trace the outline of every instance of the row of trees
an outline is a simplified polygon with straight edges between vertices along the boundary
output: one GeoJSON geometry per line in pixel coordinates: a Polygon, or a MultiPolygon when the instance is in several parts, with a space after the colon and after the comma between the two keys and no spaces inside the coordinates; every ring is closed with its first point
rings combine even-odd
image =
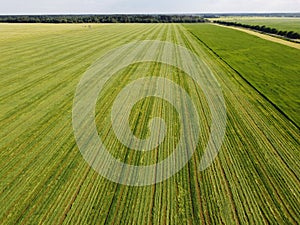
{"type": "Polygon", "coordinates": [[[292,31],[284,31],[278,30],[275,28],[265,27],[267,26],[261,25],[263,26],[257,25],[253,25],[243,24],[235,22],[219,21],[214,21],[214,23],[216,23],[229,26],[233,26],[242,27],[259,31],[270,34],[273,34],[285,37],[292,39],[300,39],[300,34],[296,32],[292,31]]]}
{"type": "Polygon", "coordinates": [[[0,16],[0,22],[13,23],[194,23],[205,22],[206,20],[199,16],[187,15],[29,15],[23,16],[0,16]]]}

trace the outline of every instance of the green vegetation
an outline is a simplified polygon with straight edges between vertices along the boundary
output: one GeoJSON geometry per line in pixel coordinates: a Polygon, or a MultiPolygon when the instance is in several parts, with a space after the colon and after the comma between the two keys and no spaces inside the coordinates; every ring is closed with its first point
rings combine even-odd
{"type": "Polygon", "coordinates": [[[212,25],[204,24],[205,25],[186,26],[190,31],[206,44],[220,57],[227,63],[236,70],[249,82],[265,96],[282,110],[286,114],[300,127],[300,117],[299,113],[300,105],[300,96],[299,92],[300,80],[300,51],[298,50],[265,40],[259,38],[242,32],[212,25]],[[221,36],[217,34],[222,34],[221,36]]]}
{"type": "Polygon", "coordinates": [[[286,31],[278,30],[275,28],[266,27],[265,25],[259,26],[261,25],[252,25],[226,21],[216,20],[217,21],[212,21],[215,23],[228,26],[232,26],[241,27],[258,31],[269,34],[277,35],[283,37],[285,37],[291,39],[300,39],[300,34],[293,31],[286,31]]]}
{"type": "Polygon", "coordinates": [[[127,15],[123,14],[121,15],[20,15],[0,16],[0,22],[5,23],[193,23],[206,22],[203,18],[199,16],[187,15],[145,15],[141,14],[135,15],[131,14],[127,15]]]}
{"type": "MultiPolygon", "coordinates": [[[[300,198],[299,129],[230,67],[235,67],[252,84],[299,123],[299,118],[294,112],[299,106],[299,95],[294,93],[299,85],[299,51],[258,39],[249,35],[212,25],[185,26],[177,24],[118,24],[92,25],[91,29],[83,25],[1,25],[0,56],[0,127],[0,224],[191,224],[299,224],[300,198]],[[137,40],[159,40],[173,42],[188,48],[204,60],[210,66],[222,88],[227,107],[227,131],[221,151],[211,167],[201,173],[197,170],[208,139],[210,124],[210,114],[204,95],[199,87],[181,71],[169,66],[154,62],[134,64],[116,74],[100,95],[96,110],[96,121],[100,137],[105,137],[105,143],[114,156],[127,163],[137,165],[147,165],[160,161],[171,153],[178,140],[178,115],[170,104],[160,99],[148,98],[138,102],[131,113],[130,123],[138,137],[147,137],[147,121],[156,116],[166,119],[169,132],[162,145],[152,151],[139,154],[119,144],[110,128],[110,109],[115,97],[125,85],[137,78],[145,76],[161,76],[172,80],[186,89],[197,106],[201,120],[201,137],[195,153],[187,165],[173,177],[156,185],[141,187],[130,187],[111,182],[97,174],[83,159],[76,145],[72,125],[72,107],[76,87],[82,75],[93,62],[108,51],[122,45],[137,40]],[[187,30],[190,30],[228,62],[229,66],[194,36],[187,30]]],[[[173,93],[180,101],[184,101],[178,93],[173,93]]],[[[159,55],[163,49],[158,48],[154,54],[159,55]]],[[[179,55],[173,54],[176,59],[181,60],[179,55]]]]}
{"type": "Polygon", "coordinates": [[[239,17],[225,17],[215,18],[212,20],[219,20],[231,22],[235,22],[252,25],[260,25],[260,26],[264,25],[270,27],[278,29],[276,30],[289,31],[293,31],[299,33],[300,33],[300,17],[246,17],[243,16],[239,17]]]}

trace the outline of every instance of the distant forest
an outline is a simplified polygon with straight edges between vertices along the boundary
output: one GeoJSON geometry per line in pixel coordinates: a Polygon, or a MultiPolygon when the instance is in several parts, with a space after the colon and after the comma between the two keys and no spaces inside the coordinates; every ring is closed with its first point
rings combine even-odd
{"type": "Polygon", "coordinates": [[[5,23],[198,23],[207,21],[203,17],[196,15],[134,15],[129,15],[18,15],[4,16],[0,16],[0,22],[5,23]]]}
{"type": "Polygon", "coordinates": [[[300,39],[300,34],[296,32],[292,31],[285,31],[277,30],[276,28],[272,28],[262,25],[263,26],[257,25],[253,25],[243,24],[235,22],[221,21],[214,21],[212,22],[217,23],[223,25],[241,27],[251,29],[258,31],[264,32],[265,33],[277,35],[291,39],[300,39]]]}

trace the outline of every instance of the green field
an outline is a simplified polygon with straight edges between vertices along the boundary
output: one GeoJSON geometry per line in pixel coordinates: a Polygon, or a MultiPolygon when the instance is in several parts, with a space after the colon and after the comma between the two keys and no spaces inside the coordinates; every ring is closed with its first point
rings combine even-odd
{"type": "Polygon", "coordinates": [[[220,20],[224,21],[237,22],[245,24],[254,25],[264,25],[272,28],[276,28],[277,30],[288,31],[293,31],[299,33],[300,33],[300,18],[290,17],[248,17],[244,16],[246,17],[223,17],[216,19],[212,19],[215,20],[220,20]]]}
{"type": "Polygon", "coordinates": [[[247,34],[243,32],[207,24],[203,25],[191,25],[186,27],[226,62],[236,70],[248,81],[264,95],[274,103],[282,110],[300,127],[300,116],[299,112],[300,106],[300,95],[299,91],[300,81],[300,51],[295,49],[261,39],[247,34]],[[218,37],[220,33],[222,33],[222,37],[218,37]]]}
{"type": "MultiPolygon", "coordinates": [[[[89,27],[82,25],[1,25],[0,50],[0,107],[0,224],[286,224],[299,224],[300,200],[300,175],[299,156],[300,136],[299,129],[280,110],[292,118],[299,127],[299,95],[296,90],[299,85],[299,51],[236,31],[211,25],[135,24],[93,25],[89,27]],[[162,144],[151,151],[138,153],[122,145],[113,134],[110,118],[111,108],[118,93],[130,82],[143,77],[163,77],[171,80],[186,90],[196,106],[201,123],[201,132],[196,150],[186,166],[169,179],[154,185],[139,187],[131,187],[112,182],[96,173],[84,160],[76,144],[72,124],[73,101],[77,85],[85,71],[99,58],[110,50],[128,43],[141,40],[155,40],[166,41],[186,47],[196,54],[210,67],[222,89],[227,109],[226,133],[221,150],[212,165],[204,171],[199,171],[198,167],[205,150],[211,126],[211,116],[206,99],[200,87],[182,71],[172,66],[156,62],[135,63],[119,71],[111,78],[99,96],[95,110],[97,130],[111,154],[123,162],[133,165],[148,165],[161,161],[170,155],[179,140],[179,132],[181,125],[174,107],[160,98],[145,98],[136,104],[130,114],[130,125],[135,135],[142,138],[149,137],[148,121],[156,116],[166,120],[167,134],[162,144]],[[221,56],[216,56],[212,50],[221,56]]],[[[179,93],[166,87],[166,92],[171,92],[183,108],[185,100],[179,93]]],[[[152,54],[159,57],[165,49],[163,45],[152,54]]],[[[146,92],[154,87],[145,82],[143,87],[146,92]]],[[[185,62],[181,55],[172,54],[176,60],[185,62]]],[[[119,59],[128,57],[125,51],[119,59]]]]}

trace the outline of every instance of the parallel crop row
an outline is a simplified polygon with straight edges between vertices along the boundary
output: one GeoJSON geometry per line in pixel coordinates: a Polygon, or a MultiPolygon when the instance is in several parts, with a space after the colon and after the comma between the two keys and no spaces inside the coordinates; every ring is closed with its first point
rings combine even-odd
{"type": "MultiPolygon", "coordinates": [[[[60,29],[52,35],[30,39],[26,38],[0,44],[0,78],[0,103],[1,107],[0,122],[0,224],[36,224],[40,223],[53,224],[71,223],[76,224],[255,224],[299,224],[300,199],[299,186],[299,130],[290,124],[289,120],[250,86],[234,71],[214,54],[181,25],[164,24],[154,25],[133,24],[129,25],[96,25],[90,30],[79,25],[66,32],[60,29]],[[197,108],[200,120],[200,134],[198,146],[193,156],[186,166],[171,178],[155,185],[140,187],[131,187],[111,182],[98,174],[85,162],[77,147],[72,128],[72,107],[76,86],[85,70],[100,56],[109,50],[135,40],[157,40],[173,42],[189,49],[200,57],[212,70],[222,88],[227,108],[227,123],[226,134],[221,151],[211,167],[200,173],[198,167],[208,142],[211,125],[211,114],[204,94],[200,86],[186,74],[177,68],[157,62],[137,63],[124,68],[112,77],[100,94],[96,109],[96,121],[98,133],[108,150],[116,159],[131,165],[149,165],[162,161],[171,154],[179,142],[181,126],[178,113],[172,105],[165,100],[153,97],[142,99],[132,109],[129,122],[133,133],[140,138],[146,138],[150,135],[148,124],[153,117],[160,117],[166,121],[167,133],[161,145],[150,151],[137,152],[123,145],[117,138],[112,128],[111,115],[112,106],[117,96],[123,88],[131,82],[142,77],[154,78],[161,77],[171,80],[186,90],[197,108]]],[[[186,101],[179,92],[165,85],[164,93],[172,95],[183,109],[187,111],[186,101]]],[[[142,92],[149,93],[158,90],[149,81],[142,84],[142,92]]],[[[185,58],[177,52],[167,55],[174,58],[179,62],[184,62],[185,58]]],[[[162,44],[153,54],[159,58],[165,49],[162,44]]],[[[144,50],[137,53],[141,58],[150,47],[146,45],[144,50]]],[[[20,26],[16,28],[25,34],[29,32],[20,26]]],[[[119,60],[128,56],[124,54],[119,56],[119,60]]],[[[160,133],[159,127],[155,127],[154,131],[160,133]]],[[[125,100],[123,108],[129,107],[125,100]]],[[[119,129],[125,128],[121,123],[119,129]]]]}

